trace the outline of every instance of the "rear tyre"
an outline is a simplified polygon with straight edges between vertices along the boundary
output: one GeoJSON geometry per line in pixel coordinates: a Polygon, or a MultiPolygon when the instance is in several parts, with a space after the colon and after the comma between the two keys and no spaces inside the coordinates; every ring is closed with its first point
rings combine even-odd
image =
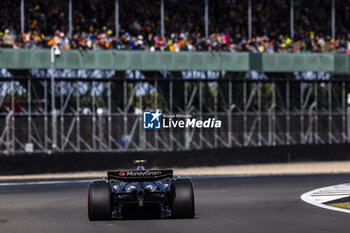
{"type": "Polygon", "coordinates": [[[89,185],[88,192],[88,212],[89,220],[93,221],[94,220],[107,220],[111,219],[111,189],[109,184],[105,182],[101,181],[97,182],[95,182],[89,185]]]}
{"type": "Polygon", "coordinates": [[[172,191],[173,198],[172,209],[172,217],[177,218],[194,218],[195,213],[194,196],[193,185],[190,179],[181,179],[174,181],[172,191]]]}

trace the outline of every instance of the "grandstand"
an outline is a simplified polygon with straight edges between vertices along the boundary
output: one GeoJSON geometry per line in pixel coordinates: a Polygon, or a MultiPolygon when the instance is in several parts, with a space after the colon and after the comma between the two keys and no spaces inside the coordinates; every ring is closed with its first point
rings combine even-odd
{"type": "Polygon", "coordinates": [[[350,0],[0,0],[0,233],[124,232],[227,233],[237,232],[330,233],[349,232],[350,191],[350,0]]]}
{"type": "Polygon", "coordinates": [[[123,50],[170,51],[218,51],[235,52],[239,51],[256,52],[328,52],[349,53],[349,12],[350,4],[349,0],[319,0],[315,1],[289,0],[278,1],[274,0],[251,0],[247,1],[229,0],[210,1],[190,0],[183,1],[175,0],[139,0],[135,1],[119,0],[69,0],[63,1],[17,0],[15,1],[1,1],[0,6],[4,13],[0,20],[0,46],[18,48],[48,48],[55,44],[64,49],[85,49],[104,50],[108,49],[123,50]]]}

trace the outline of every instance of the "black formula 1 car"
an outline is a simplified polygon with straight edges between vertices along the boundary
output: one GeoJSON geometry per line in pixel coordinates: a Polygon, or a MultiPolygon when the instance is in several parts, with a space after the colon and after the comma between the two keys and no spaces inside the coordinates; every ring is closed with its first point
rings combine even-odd
{"type": "MultiPolygon", "coordinates": [[[[88,186],[88,215],[90,220],[103,220],[129,218],[170,218],[193,218],[195,214],[194,195],[193,185],[190,179],[173,178],[173,170],[145,170],[143,166],[138,166],[137,170],[113,171],[109,171],[106,179],[99,181],[95,181],[88,186]]],[[[134,162],[137,164],[146,162],[142,160],[134,162]]]]}

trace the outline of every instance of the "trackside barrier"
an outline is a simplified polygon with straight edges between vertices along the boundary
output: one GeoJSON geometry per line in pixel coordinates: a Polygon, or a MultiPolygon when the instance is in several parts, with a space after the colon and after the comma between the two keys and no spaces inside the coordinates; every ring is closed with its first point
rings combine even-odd
{"type": "MultiPolygon", "coordinates": [[[[104,51],[88,51],[70,50],[62,52],[61,56],[57,57],[55,64],[55,69],[91,69],[114,70],[140,70],[149,71],[166,70],[171,71],[194,70],[210,70],[233,71],[237,72],[254,70],[268,72],[320,71],[340,73],[350,73],[350,55],[342,54],[316,53],[309,53],[259,54],[242,52],[238,53],[216,52],[155,52],[133,51],[118,51],[114,50],[104,51]]],[[[15,69],[50,69],[50,50],[46,49],[34,50],[28,50],[0,49],[0,68],[15,69]]]]}

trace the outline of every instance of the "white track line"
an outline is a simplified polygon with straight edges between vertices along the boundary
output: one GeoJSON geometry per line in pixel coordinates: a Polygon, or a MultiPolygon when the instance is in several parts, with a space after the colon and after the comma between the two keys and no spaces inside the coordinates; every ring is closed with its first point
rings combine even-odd
{"type": "MultiPolygon", "coordinates": [[[[87,183],[91,182],[95,180],[101,180],[101,178],[87,178],[85,179],[78,179],[56,180],[38,180],[24,181],[20,181],[16,180],[7,182],[1,182],[1,179],[0,182],[0,187],[3,186],[27,185],[40,185],[55,184],[59,184],[80,183],[87,183]]],[[[292,176],[297,176],[310,175],[308,174],[283,174],[279,175],[267,174],[263,174],[259,175],[205,175],[183,176],[173,176],[176,178],[180,178],[201,179],[209,179],[228,178],[248,178],[261,177],[292,176]]]]}
{"type": "Polygon", "coordinates": [[[350,213],[350,210],[331,206],[324,204],[323,203],[341,198],[348,197],[350,196],[350,184],[340,184],[338,185],[330,186],[317,189],[310,191],[306,193],[302,194],[300,198],[304,201],[312,205],[322,208],[346,213],[350,213]]]}
{"type": "Polygon", "coordinates": [[[0,181],[0,186],[8,186],[25,185],[38,185],[55,184],[61,184],[78,183],[86,183],[91,182],[96,179],[86,179],[82,180],[65,180],[47,181],[34,181],[16,182],[7,182],[1,183],[0,181]]]}
{"type": "MultiPolygon", "coordinates": [[[[19,181],[1,182],[0,180],[0,187],[2,186],[6,186],[27,185],[41,185],[56,184],[60,184],[81,183],[89,183],[95,180],[101,180],[100,178],[97,178],[93,179],[82,179],[70,180],[72,179],[64,180],[40,180],[34,181],[36,180],[30,181],[19,181]]],[[[273,176],[271,175],[221,175],[223,176],[217,175],[218,176],[212,175],[214,176],[176,176],[174,177],[183,178],[202,179],[223,178],[243,178],[248,177],[246,178],[252,177],[256,177],[273,176]]]]}

